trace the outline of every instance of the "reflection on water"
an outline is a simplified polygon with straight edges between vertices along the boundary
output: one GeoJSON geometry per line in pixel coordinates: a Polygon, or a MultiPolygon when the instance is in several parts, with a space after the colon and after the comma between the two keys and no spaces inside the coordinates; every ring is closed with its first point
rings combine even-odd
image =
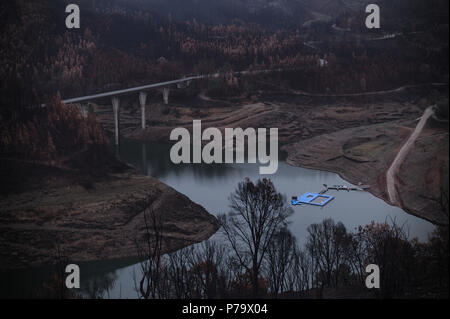
{"type": "MultiPolygon", "coordinates": [[[[152,143],[144,143],[136,141],[124,140],[120,149],[121,158],[147,174],[153,176],[187,196],[195,202],[201,205],[211,213],[216,214],[228,211],[228,197],[234,190],[239,182],[248,177],[254,180],[261,178],[259,174],[259,164],[190,164],[174,165],[169,158],[170,146],[152,143]]],[[[402,225],[409,230],[410,238],[417,237],[423,241],[434,228],[431,223],[407,214],[400,209],[389,205],[367,192],[350,192],[331,192],[336,198],[323,208],[304,205],[294,208],[295,213],[291,218],[290,228],[300,245],[306,240],[306,229],[310,224],[322,222],[326,218],[331,218],[344,224],[350,232],[360,225],[366,225],[372,221],[381,222],[395,220],[397,224],[402,225]]],[[[336,174],[328,172],[294,167],[288,165],[284,162],[280,162],[278,172],[274,175],[268,176],[274,183],[278,191],[285,194],[287,198],[307,192],[317,192],[323,189],[323,184],[334,185],[350,185],[336,174]]],[[[140,275],[139,264],[131,266],[117,270],[118,280],[121,284],[122,290],[113,289],[110,293],[113,298],[120,296],[127,298],[136,298],[136,293],[134,289],[133,273],[140,275]]],[[[218,238],[220,232],[211,238],[218,238]]]]}
{"type": "MultiPolygon", "coordinates": [[[[254,180],[262,177],[259,173],[259,164],[173,164],[170,159],[170,146],[152,143],[143,143],[138,141],[124,140],[120,149],[121,158],[147,174],[155,177],[187,196],[195,202],[201,205],[211,213],[216,214],[228,211],[228,198],[239,182],[248,177],[254,180]]],[[[367,192],[330,191],[329,194],[337,197],[324,208],[304,205],[294,208],[295,214],[291,217],[292,222],[291,229],[300,243],[305,239],[307,226],[313,223],[318,223],[327,218],[332,218],[336,221],[341,221],[350,231],[360,225],[366,225],[372,221],[383,222],[392,218],[409,229],[410,237],[417,237],[422,240],[427,240],[427,234],[434,228],[431,224],[419,218],[407,214],[397,207],[391,206],[367,192]]],[[[265,175],[272,180],[278,191],[286,195],[287,199],[308,192],[318,192],[324,188],[323,184],[334,185],[350,185],[335,173],[288,166],[285,162],[281,161],[276,175],[265,175]]]]}
{"type": "Polygon", "coordinates": [[[81,286],[82,296],[88,298],[94,299],[99,298],[121,298],[122,294],[122,285],[121,280],[118,280],[121,275],[117,269],[125,268],[135,264],[139,261],[135,258],[130,259],[107,261],[102,261],[80,264],[80,269],[83,273],[83,277],[80,282],[81,286]]]}
{"type": "MultiPolygon", "coordinates": [[[[139,261],[135,258],[129,259],[91,262],[87,263],[79,263],[80,269],[80,290],[73,290],[75,294],[83,298],[120,298],[122,295],[122,280],[127,277],[121,273],[120,269],[126,269],[130,266],[134,265],[139,261]]],[[[21,298],[59,298],[59,294],[54,294],[58,284],[53,279],[57,273],[55,266],[42,266],[33,268],[8,271],[0,271],[0,299],[21,298]]],[[[130,280],[132,285],[124,284],[124,298],[138,297],[134,290],[134,281],[130,280]]]]}
{"type": "Polygon", "coordinates": [[[143,173],[152,176],[161,180],[168,176],[173,176],[183,178],[184,175],[191,174],[197,178],[205,181],[211,178],[220,177],[224,177],[234,172],[233,168],[227,165],[219,164],[185,164],[179,165],[173,164],[170,158],[170,146],[168,145],[153,143],[145,143],[129,140],[124,140],[120,147],[120,155],[121,159],[131,164],[137,168],[143,173]]]}
{"type": "MultiPolygon", "coordinates": [[[[190,164],[174,165],[169,158],[170,146],[136,141],[123,140],[119,151],[121,158],[146,174],[153,176],[187,196],[213,214],[228,212],[228,198],[239,182],[248,177],[254,180],[261,178],[259,174],[259,164],[190,164]]],[[[322,222],[326,218],[331,218],[344,224],[350,232],[360,225],[366,225],[372,221],[381,222],[392,219],[399,225],[404,225],[409,231],[410,238],[417,237],[424,242],[434,226],[426,221],[405,213],[401,209],[389,205],[367,192],[333,192],[329,193],[337,198],[323,208],[304,205],[294,208],[295,213],[291,218],[290,228],[301,246],[307,235],[306,229],[310,224],[322,222]]],[[[140,277],[140,268],[136,260],[127,260],[123,261],[105,261],[80,265],[83,297],[137,298],[134,277],[140,277]]],[[[349,185],[335,173],[292,167],[280,161],[278,172],[274,175],[267,176],[272,180],[277,190],[286,195],[287,199],[308,192],[317,192],[324,188],[322,184],[335,185],[349,185]]],[[[0,296],[12,296],[13,292],[17,296],[28,297],[32,296],[31,291],[42,284],[49,271],[44,268],[37,270],[28,270],[11,274],[0,274],[1,283],[0,296]]],[[[218,234],[212,237],[217,238],[218,234]]]]}

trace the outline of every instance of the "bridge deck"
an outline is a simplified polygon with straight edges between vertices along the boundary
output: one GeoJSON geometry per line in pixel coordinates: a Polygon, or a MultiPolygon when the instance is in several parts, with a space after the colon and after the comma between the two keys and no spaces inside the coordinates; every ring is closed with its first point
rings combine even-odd
{"type": "MultiPolygon", "coordinates": [[[[102,93],[86,96],[67,99],[62,100],[62,102],[67,104],[72,103],[78,103],[101,98],[118,96],[119,95],[151,89],[165,87],[176,84],[190,81],[195,80],[209,78],[217,78],[226,74],[215,73],[214,74],[200,75],[192,76],[170,81],[157,83],[141,86],[113,91],[102,93]]],[[[246,75],[266,73],[273,72],[280,72],[285,69],[268,69],[266,70],[257,70],[241,71],[233,72],[234,75],[246,75]]]]}
{"type": "Polygon", "coordinates": [[[108,97],[112,97],[124,94],[141,91],[145,90],[158,88],[167,86],[199,79],[203,78],[205,76],[194,76],[181,79],[164,82],[157,83],[141,86],[113,91],[97,94],[86,96],[68,99],[61,101],[67,104],[72,103],[78,103],[95,99],[108,97]]]}

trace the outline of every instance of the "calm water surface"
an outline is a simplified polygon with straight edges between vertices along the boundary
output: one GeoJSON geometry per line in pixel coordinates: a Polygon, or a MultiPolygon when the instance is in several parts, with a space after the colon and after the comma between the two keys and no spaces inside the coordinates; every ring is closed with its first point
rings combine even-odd
{"type": "MultiPolygon", "coordinates": [[[[169,155],[170,147],[166,145],[126,140],[122,140],[120,151],[121,158],[147,174],[157,178],[201,205],[211,214],[228,213],[228,197],[245,177],[255,180],[259,179],[259,164],[190,164],[176,165],[171,162],[169,155]]],[[[331,191],[327,194],[337,197],[323,208],[306,205],[295,207],[290,226],[291,231],[296,237],[301,246],[307,237],[307,227],[313,223],[319,223],[326,218],[331,218],[344,224],[350,232],[360,225],[366,225],[372,221],[381,222],[394,220],[408,230],[410,238],[416,237],[423,241],[434,228],[431,223],[405,213],[401,209],[389,205],[367,192],[341,192],[331,191]]],[[[133,276],[139,278],[140,269],[135,259],[122,261],[89,263],[81,266],[82,280],[85,290],[93,290],[107,291],[102,296],[106,298],[136,298],[133,276]]],[[[323,184],[334,185],[351,185],[336,174],[328,172],[293,167],[281,161],[277,173],[268,177],[272,180],[278,191],[286,195],[286,199],[308,192],[318,192],[324,188],[323,184]]],[[[9,287],[8,294],[12,293],[11,289],[15,289],[17,295],[27,295],[28,291],[42,282],[42,278],[48,274],[45,267],[41,269],[18,272],[12,276],[8,276],[11,280],[20,278],[22,284],[8,283],[0,292],[5,293],[5,288],[9,287]]],[[[217,239],[220,235],[216,234],[211,239],[217,239]]]]}

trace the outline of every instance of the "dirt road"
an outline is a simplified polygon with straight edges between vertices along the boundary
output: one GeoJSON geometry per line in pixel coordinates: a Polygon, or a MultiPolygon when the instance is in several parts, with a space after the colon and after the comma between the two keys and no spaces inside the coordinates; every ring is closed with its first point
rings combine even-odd
{"type": "Polygon", "coordinates": [[[398,194],[396,186],[397,175],[400,168],[403,162],[417,139],[421,133],[430,116],[434,115],[434,106],[429,106],[425,111],[414,131],[410,136],[407,141],[402,147],[386,173],[386,186],[389,199],[392,204],[398,204],[398,194]]]}

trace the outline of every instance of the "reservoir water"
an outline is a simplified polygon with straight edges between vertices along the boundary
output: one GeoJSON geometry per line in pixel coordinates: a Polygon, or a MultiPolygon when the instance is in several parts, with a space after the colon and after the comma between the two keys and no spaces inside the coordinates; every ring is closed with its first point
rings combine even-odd
{"type": "MultiPolygon", "coordinates": [[[[228,213],[228,197],[235,189],[238,183],[248,177],[254,181],[260,178],[259,171],[259,164],[186,164],[176,165],[172,163],[169,156],[170,146],[166,145],[128,140],[122,140],[119,152],[122,159],[136,167],[140,171],[156,178],[189,197],[193,201],[201,205],[211,214],[228,213]]],[[[406,213],[397,207],[390,206],[382,200],[367,192],[330,191],[328,195],[332,195],[336,198],[323,208],[305,205],[294,207],[294,213],[291,219],[290,229],[297,239],[299,245],[303,245],[307,235],[307,228],[310,224],[322,222],[326,218],[331,218],[344,224],[349,231],[354,231],[357,226],[369,224],[371,221],[382,222],[394,220],[399,225],[403,225],[411,238],[416,237],[423,242],[434,228],[431,223],[406,213]]],[[[137,298],[133,276],[140,277],[140,268],[136,260],[124,260],[122,261],[106,261],[80,265],[82,276],[82,285],[85,290],[94,290],[103,291],[103,298],[137,298]]],[[[285,194],[288,201],[293,196],[298,196],[306,192],[318,192],[324,188],[323,184],[334,185],[351,185],[334,173],[293,167],[280,160],[277,174],[266,176],[270,178],[279,192],[285,194]]],[[[20,278],[21,283],[13,285],[18,289],[17,294],[27,296],[26,291],[42,282],[42,278],[48,273],[45,268],[18,272],[10,278],[20,278]]],[[[212,236],[213,241],[219,234],[212,236]]],[[[0,291],[2,296],[6,291],[0,291]]]]}
{"type": "MultiPolygon", "coordinates": [[[[259,164],[183,164],[177,165],[172,163],[169,156],[170,146],[166,145],[125,140],[120,148],[120,155],[122,159],[148,175],[153,176],[187,196],[193,201],[201,205],[212,214],[224,213],[229,211],[229,196],[235,189],[238,183],[242,181],[247,177],[254,181],[263,177],[270,178],[278,191],[285,195],[288,201],[293,196],[298,196],[306,192],[318,192],[325,188],[322,184],[333,185],[352,185],[334,173],[290,166],[283,161],[279,161],[278,172],[273,175],[259,175],[259,164]]],[[[368,192],[329,191],[328,194],[336,197],[324,208],[306,205],[294,207],[294,214],[291,218],[292,223],[290,229],[301,245],[307,234],[306,227],[313,223],[318,223],[327,217],[344,223],[349,231],[360,225],[366,225],[372,221],[383,222],[393,219],[400,225],[404,225],[409,231],[410,238],[417,237],[421,240],[426,240],[429,232],[433,230],[433,225],[426,221],[406,213],[398,207],[391,206],[368,192]]]]}

